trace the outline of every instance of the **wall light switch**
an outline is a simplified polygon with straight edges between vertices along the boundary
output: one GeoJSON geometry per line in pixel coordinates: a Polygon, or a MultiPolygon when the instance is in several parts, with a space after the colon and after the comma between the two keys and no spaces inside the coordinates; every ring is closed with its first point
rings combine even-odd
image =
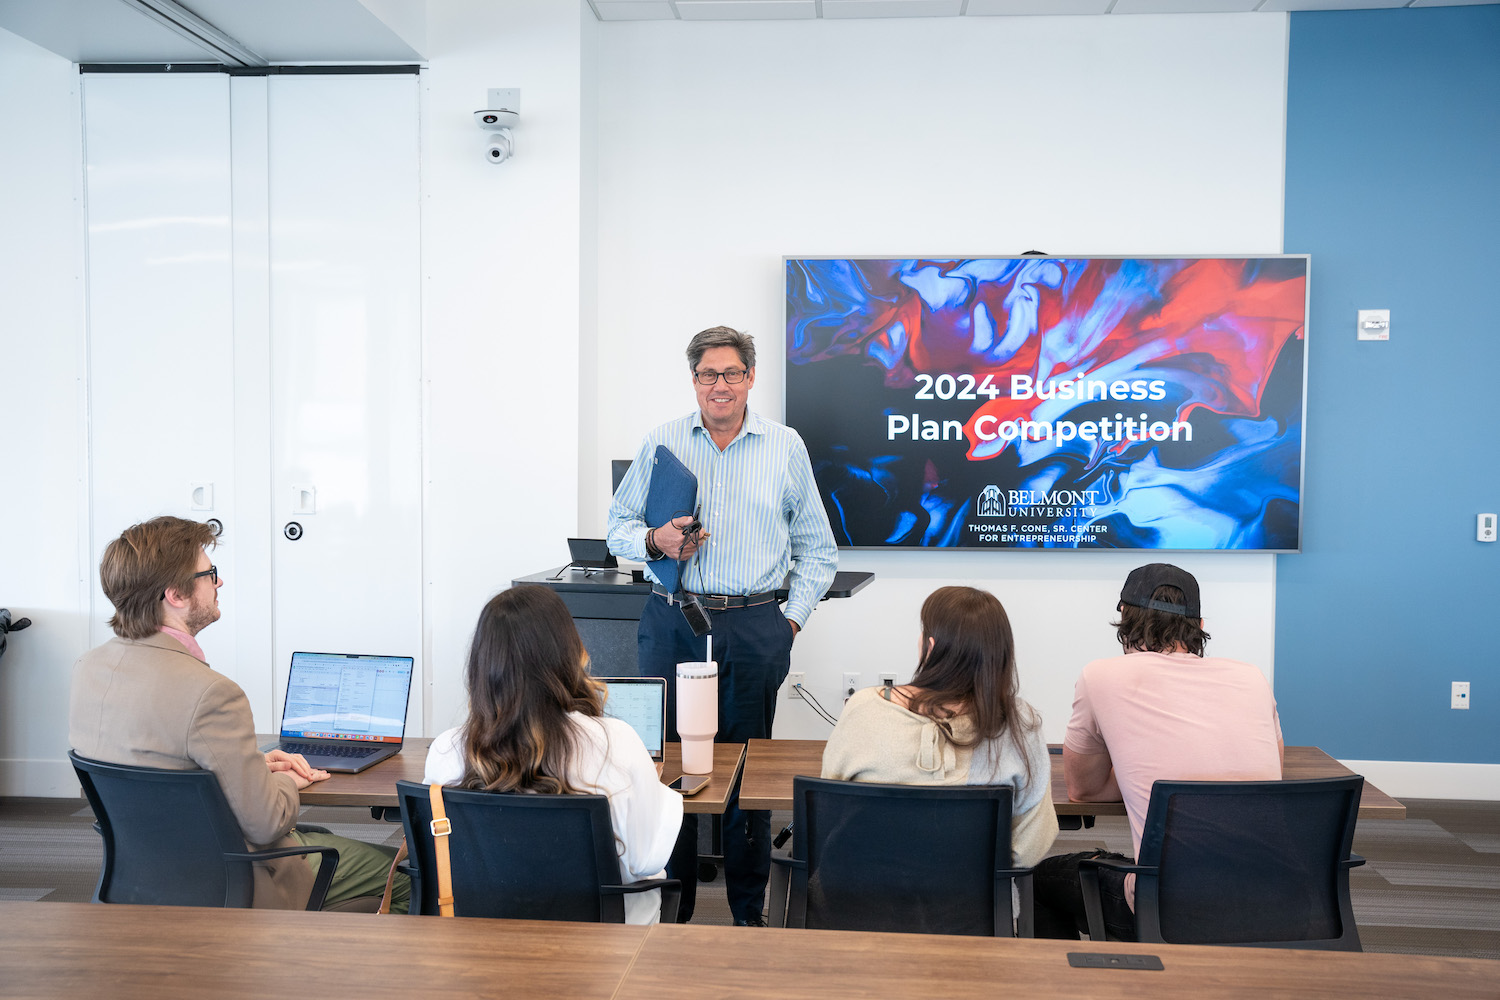
{"type": "Polygon", "coordinates": [[[1359,341],[1389,341],[1390,327],[1390,310],[1358,310],[1357,317],[1357,335],[1359,341]]]}
{"type": "Polygon", "coordinates": [[[1477,540],[1481,542],[1495,542],[1497,537],[1497,515],[1493,513],[1480,513],[1477,517],[1477,540]]]}
{"type": "Polygon", "coordinates": [[[1470,706],[1469,693],[1470,695],[1470,682],[1452,682],[1451,699],[1450,708],[1457,710],[1467,710],[1470,706]]]}

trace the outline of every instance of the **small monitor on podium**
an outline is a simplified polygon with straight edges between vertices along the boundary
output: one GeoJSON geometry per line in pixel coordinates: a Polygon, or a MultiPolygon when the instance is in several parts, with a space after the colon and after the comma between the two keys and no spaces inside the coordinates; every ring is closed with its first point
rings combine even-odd
{"type": "Polygon", "coordinates": [[[570,566],[588,569],[604,569],[615,568],[618,564],[615,556],[609,552],[606,539],[589,539],[569,538],[570,566]]]}
{"type": "Polygon", "coordinates": [[[611,460],[612,489],[612,494],[617,492],[624,477],[628,471],[632,464],[632,460],[611,460]]]}

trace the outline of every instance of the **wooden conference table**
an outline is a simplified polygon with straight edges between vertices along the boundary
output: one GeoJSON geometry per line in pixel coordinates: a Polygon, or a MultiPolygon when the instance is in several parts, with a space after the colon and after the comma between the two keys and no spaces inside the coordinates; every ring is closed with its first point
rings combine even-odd
{"type": "MultiPolygon", "coordinates": [[[[794,777],[799,775],[816,776],[820,774],[824,740],[750,740],[748,746],[741,785],[740,800],[741,807],[752,809],[791,810],[793,801],[792,786],[794,777]]],[[[1289,746],[1285,748],[1284,778],[1295,779],[1341,777],[1354,773],[1317,747],[1289,746]]],[[[1059,756],[1052,756],[1052,798],[1058,816],[1107,815],[1126,815],[1122,802],[1077,802],[1069,798],[1059,756]]],[[[1406,819],[1406,807],[1366,780],[1362,793],[1359,818],[1406,819]]]]}
{"type": "Polygon", "coordinates": [[[367,1000],[408,1000],[411,996],[526,997],[530,1000],[673,1000],[706,996],[814,1000],[878,996],[989,1000],[998,995],[1073,997],[1094,1000],[1143,996],[1265,999],[1269,997],[1495,998],[1500,961],[1413,955],[1108,943],[1107,954],[1159,956],[1163,970],[1070,967],[1067,955],[1100,951],[1080,942],[678,925],[639,926],[330,913],[0,901],[0,965],[5,995],[42,998],[109,997],[113,1000],[356,995],[367,1000]]]}
{"type": "MultiPolygon", "coordinates": [[[[402,752],[358,774],[336,774],[301,791],[300,800],[303,806],[358,806],[398,808],[395,784],[399,779],[422,783],[430,738],[409,738],[404,741],[402,752]]],[[[685,811],[689,813],[721,814],[726,810],[728,797],[744,760],[746,745],[735,743],[715,743],[714,769],[707,786],[700,792],[684,798],[685,811]]],[[[665,748],[665,764],[662,781],[669,782],[682,775],[680,744],[668,743],[665,748]]],[[[276,740],[274,736],[259,736],[258,743],[263,746],[276,740]]]]}

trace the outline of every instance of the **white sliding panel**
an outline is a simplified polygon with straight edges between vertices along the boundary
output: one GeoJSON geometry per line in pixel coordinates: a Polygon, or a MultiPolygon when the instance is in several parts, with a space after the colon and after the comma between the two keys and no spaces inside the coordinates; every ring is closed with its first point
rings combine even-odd
{"type": "Polygon", "coordinates": [[[226,526],[225,543],[212,555],[227,582],[220,594],[224,617],[199,639],[212,666],[243,683],[267,664],[236,662],[236,632],[249,618],[265,618],[264,584],[239,579],[235,557],[234,362],[232,315],[229,80],[221,74],[145,74],[83,76],[87,217],[92,569],[95,584],[90,641],[100,643],[111,635],[104,622],[112,610],[97,584],[97,565],[104,546],[128,525],[163,513],[198,519],[219,518],[226,526]],[[212,484],[212,509],[192,509],[193,484],[212,484]]]}
{"type": "Polygon", "coordinates": [[[271,513],[274,521],[276,711],[279,715],[290,654],[295,650],[410,655],[418,659],[407,733],[421,735],[427,672],[423,661],[421,547],[421,372],[419,234],[418,81],[415,75],[276,76],[268,80],[272,435],[271,513]],[[302,529],[295,541],[282,534],[291,521],[302,529]]]}
{"type": "Polygon", "coordinates": [[[263,77],[234,77],[229,80],[232,134],[232,153],[234,365],[235,518],[229,538],[235,553],[240,628],[236,630],[236,661],[243,666],[237,678],[251,702],[259,733],[274,732],[279,724],[273,691],[274,667],[274,634],[272,624],[272,555],[275,530],[270,502],[271,428],[268,208],[267,79],[263,77]]]}

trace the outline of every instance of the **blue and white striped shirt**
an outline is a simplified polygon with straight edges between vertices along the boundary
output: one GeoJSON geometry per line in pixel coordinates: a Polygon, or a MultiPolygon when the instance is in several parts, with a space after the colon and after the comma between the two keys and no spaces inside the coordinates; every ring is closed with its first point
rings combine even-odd
{"type": "Polygon", "coordinates": [[[806,447],[796,431],[747,410],[741,431],[721,453],[697,411],[651,430],[616,493],[609,510],[607,535],[610,552],[628,559],[645,560],[647,525],[643,517],[656,446],[665,445],[697,476],[700,519],[710,537],[686,568],[682,588],[695,593],[743,595],[775,591],[791,570],[790,595],[783,613],[801,628],[832,583],[837,563],[837,549],[813,475],[806,447]]]}

